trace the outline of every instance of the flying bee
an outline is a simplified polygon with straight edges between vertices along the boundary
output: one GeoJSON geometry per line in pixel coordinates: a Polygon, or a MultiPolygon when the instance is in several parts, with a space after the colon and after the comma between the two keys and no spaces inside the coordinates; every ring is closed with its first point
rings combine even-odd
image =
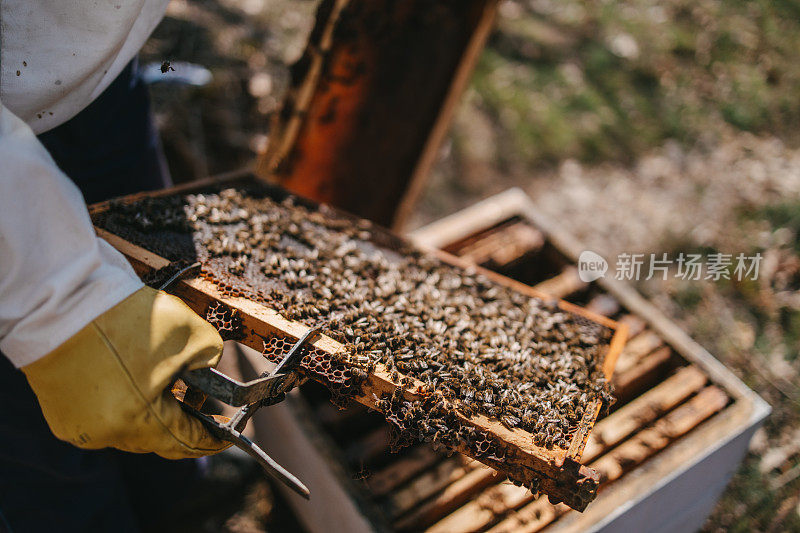
{"type": "Polygon", "coordinates": [[[170,71],[175,71],[175,70],[171,65],[171,61],[167,60],[164,60],[161,65],[160,68],[161,73],[164,74],[168,73],[170,71]]]}
{"type": "Polygon", "coordinates": [[[357,480],[364,480],[370,477],[371,476],[371,472],[366,468],[362,468],[362,469],[352,475],[352,479],[357,480]]]}

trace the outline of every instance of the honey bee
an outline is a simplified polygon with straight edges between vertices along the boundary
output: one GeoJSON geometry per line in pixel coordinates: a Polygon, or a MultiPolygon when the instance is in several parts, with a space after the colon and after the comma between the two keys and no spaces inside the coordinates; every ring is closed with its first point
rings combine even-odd
{"type": "Polygon", "coordinates": [[[352,475],[352,479],[357,480],[364,480],[370,477],[372,474],[370,470],[366,468],[362,468],[357,472],[352,475]]]}
{"type": "Polygon", "coordinates": [[[358,367],[352,367],[351,366],[350,371],[353,377],[359,380],[363,380],[367,379],[368,375],[366,371],[358,367]]]}

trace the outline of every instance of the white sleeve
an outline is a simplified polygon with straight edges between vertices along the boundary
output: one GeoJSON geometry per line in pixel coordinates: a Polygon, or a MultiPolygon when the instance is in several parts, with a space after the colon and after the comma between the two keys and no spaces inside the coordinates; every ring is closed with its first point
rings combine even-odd
{"type": "Polygon", "coordinates": [[[53,350],[98,316],[143,286],[123,256],[95,234],[80,191],[56,165],[52,158],[27,125],[0,103],[0,350],[18,367],[27,365],[53,350]]]}

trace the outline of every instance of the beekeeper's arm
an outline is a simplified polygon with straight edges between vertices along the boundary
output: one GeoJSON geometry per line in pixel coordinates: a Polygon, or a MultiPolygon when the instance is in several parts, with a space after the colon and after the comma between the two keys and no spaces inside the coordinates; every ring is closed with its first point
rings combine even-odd
{"type": "Polygon", "coordinates": [[[83,448],[113,447],[134,452],[154,452],[168,458],[198,456],[216,452],[226,446],[209,435],[200,422],[187,416],[167,390],[179,371],[217,364],[223,344],[216,330],[173,296],[144,287],[122,255],[95,235],[82,197],[76,186],[61,172],[31,129],[0,102],[0,351],[25,373],[54,435],[83,448]]]}

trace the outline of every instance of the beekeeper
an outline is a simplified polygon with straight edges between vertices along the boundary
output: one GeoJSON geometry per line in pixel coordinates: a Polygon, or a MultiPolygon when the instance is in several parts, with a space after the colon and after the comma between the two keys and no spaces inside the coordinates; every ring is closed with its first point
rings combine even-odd
{"type": "MultiPolygon", "coordinates": [[[[213,454],[226,446],[183,412],[167,390],[179,370],[213,366],[221,356],[222,342],[216,330],[175,297],[145,287],[122,256],[93,232],[85,203],[168,185],[169,179],[149,109],[147,92],[137,75],[136,54],[164,14],[167,0],[3,0],[0,4],[0,352],[0,531],[121,531],[137,529],[138,505],[161,491],[168,462],[144,453],[151,452],[172,460],[213,454]]],[[[187,477],[176,478],[172,469],[172,493],[187,477]]],[[[189,470],[185,461],[172,463],[185,476],[189,470]]]]}

